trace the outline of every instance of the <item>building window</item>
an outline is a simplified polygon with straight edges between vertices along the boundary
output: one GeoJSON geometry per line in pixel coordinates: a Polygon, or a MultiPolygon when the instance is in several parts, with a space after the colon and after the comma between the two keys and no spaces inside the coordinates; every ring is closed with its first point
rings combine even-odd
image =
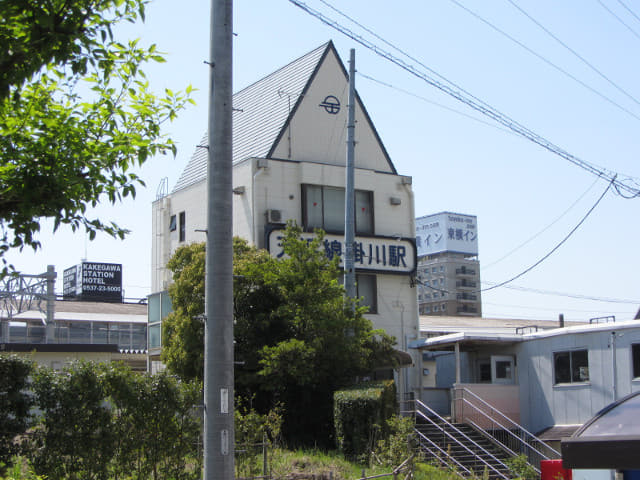
{"type": "Polygon", "coordinates": [[[632,344],[632,362],[633,374],[633,378],[640,378],[640,344],[632,344]]]}
{"type": "Polygon", "coordinates": [[[558,352],[554,353],[554,366],[555,384],[566,383],[572,383],[589,382],[588,352],[587,349],[564,352],[558,352]]]}
{"type": "Polygon", "coordinates": [[[365,274],[356,274],[356,295],[361,298],[361,305],[370,307],[368,313],[378,313],[377,304],[377,283],[375,275],[365,274]]]}
{"type": "Polygon", "coordinates": [[[184,211],[179,213],[179,241],[183,243],[186,239],[186,216],[184,211]]]}
{"type": "MultiPolygon", "coordinates": [[[[303,227],[308,231],[319,228],[329,233],[344,233],[345,213],[345,188],[311,185],[302,185],[303,211],[303,227]]],[[[356,234],[365,235],[374,235],[373,214],[373,192],[369,191],[356,190],[354,195],[355,213],[355,228],[356,234]]]]}
{"type": "Polygon", "coordinates": [[[176,215],[172,215],[170,218],[170,220],[169,231],[172,232],[177,230],[177,220],[176,215]]]}
{"type": "Polygon", "coordinates": [[[433,308],[433,312],[437,312],[439,309],[438,305],[434,305],[433,308]]]}

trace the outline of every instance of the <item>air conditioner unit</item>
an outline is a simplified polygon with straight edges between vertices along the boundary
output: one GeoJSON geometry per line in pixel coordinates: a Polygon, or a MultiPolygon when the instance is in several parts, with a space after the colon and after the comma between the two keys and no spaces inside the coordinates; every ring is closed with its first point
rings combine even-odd
{"type": "Polygon", "coordinates": [[[273,209],[268,209],[266,213],[267,221],[267,223],[282,223],[282,214],[281,210],[273,209]]]}

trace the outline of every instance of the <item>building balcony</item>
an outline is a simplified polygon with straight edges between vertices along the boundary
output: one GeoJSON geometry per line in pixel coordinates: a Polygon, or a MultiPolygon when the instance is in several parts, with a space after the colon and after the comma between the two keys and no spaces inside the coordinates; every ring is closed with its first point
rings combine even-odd
{"type": "Polygon", "coordinates": [[[456,276],[457,275],[462,275],[475,276],[476,274],[476,270],[471,268],[467,268],[468,267],[464,266],[455,269],[456,276]]]}
{"type": "Polygon", "coordinates": [[[456,282],[456,288],[462,288],[460,289],[469,288],[477,288],[477,282],[470,280],[466,279],[458,280],[456,282]]]}

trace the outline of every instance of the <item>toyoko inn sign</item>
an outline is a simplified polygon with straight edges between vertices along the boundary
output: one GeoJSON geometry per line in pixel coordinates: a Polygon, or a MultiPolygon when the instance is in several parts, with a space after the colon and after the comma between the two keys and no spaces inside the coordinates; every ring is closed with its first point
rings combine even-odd
{"type": "MultiPolygon", "coordinates": [[[[413,239],[398,237],[366,237],[356,236],[354,243],[354,265],[357,271],[368,271],[380,273],[399,274],[413,274],[416,269],[416,249],[413,239]]],[[[342,268],[345,248],[343,235],[325,234],[322,245],[325,254],[330,260],[337,256],[340,260],[340,264],[342,268]]],[[[275,229],[268,233],[267,240],[267,247],[271,255],[277,258],[283,257],[284,253],[281,241],[284,235],[284,230],[275,229]]],[[[301,238],[310,242],[315,238],[315,234],[310,232],[304,232],[301,238]]]]}
{"type": "Polygon", "coordinates": [[[476,216],[459,214],[448,212],[444,212],[436,214],[425,216],[416,219],[416,243],[419,257],[444,252],[452,252],[473,255],[478,255],[478,245],[477,220],[476,216]]]}

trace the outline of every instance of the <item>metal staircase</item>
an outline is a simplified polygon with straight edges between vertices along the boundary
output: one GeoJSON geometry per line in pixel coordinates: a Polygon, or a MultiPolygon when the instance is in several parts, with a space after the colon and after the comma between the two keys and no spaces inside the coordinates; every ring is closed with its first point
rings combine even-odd
{"type": "Polygon", "coordinates": [[[414,400],[415,428],[419,445],[427,461],[432,461],[452,470],[463,478],[474,477],[484,477],[494,480],[506,480],[514,477],[505,461],[510,455],[498,448],[494,443],[477,432],[470,426],[462,424],[452,424],[420,401],[414,400]]]}
{"type": "Polygon", "coordinates": [[[559,453],[519,425],[515,423],[471,392],[467,392],[454,398],[454,406],[458,411],[464,406],[464,414],[456,413],[460,423],[451,423],[419,400],[413,400],[411,408],[404,412],[414,416],[415,430],[420,448],[426,459],[453,471],[463,478],[480,477],[496,480],[504,480],[518,477],[508,466],[508,459],[518,455],[524,455],[529,463],[539,474],[540,460],[560,457],[559,453]]]}

